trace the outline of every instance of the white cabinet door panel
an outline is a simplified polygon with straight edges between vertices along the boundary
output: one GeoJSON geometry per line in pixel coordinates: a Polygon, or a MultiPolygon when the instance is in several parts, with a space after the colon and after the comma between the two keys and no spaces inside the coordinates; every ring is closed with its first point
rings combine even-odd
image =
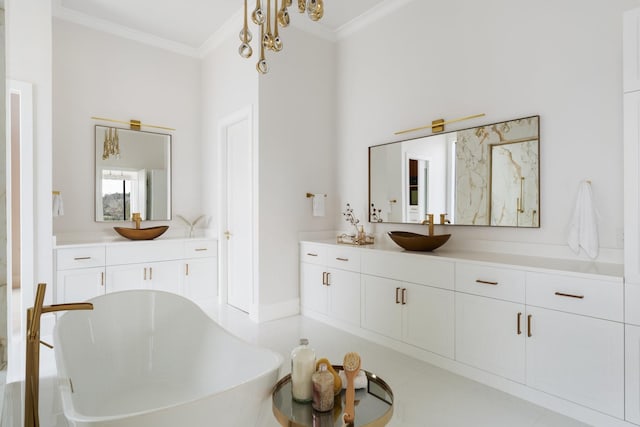
{"type": "Polygon", "coordinates": [[[355,272],[333,269],[329,269],[328,272],[328,290],[329,294],[328,299],[328,313],[332,318],[347,322],[356,325],[360,325],[360,274],[355,272]]]}
{"type": "Polygon", "coordinates": [[[403,334],[402,338],[405,342],[452,359],[454,355],[454,323],[455,319],[454,308],[454,291],[412,284],[404,283],[401,299],[403,305],[402,316],[403,334]]]}
{"type": "Polygon", "coordinates": [[[627,325],[625,327],[625,419],[630,422],[640,425],[640,327],[627,325]]]}
{"type": "Polygon", "coordinates": [[[67,303],[80,302],[105,294],[104,277],[105,270],[103,266],[96,268],[91,268],[61,271],[57,272],[55,304],[67,303]]]}
{"type": "Polygon", "coordinates": [[[361,326],[366,329],[379,333],[388,337],[400,340],[402,336],[402,306],[400,302],[402,286],[401,282],[389,279],[365,275],[361,275],[361,288],[362,292],[361,301],[361,309],[362,313],[361,322],[361,326]]]}
{"type": "Polygon", "coordinates": [[[326,314],[328,305],[328,295],[327,286],[323,284],[323,280],[325,269],[322,265],[311,264],[307,263],[301,263],[301,304],[303,308],[317,312],[321,314],[326,314]]]}
{"type": "Polygon", "coordinates": [[[525,337],[526,332],[525,305],[461,293],[456,293],[456,360],[475,367],[521,383],[525,383],[525,337]]]}
{"type": "Polygon", "coordinates": [[[526,384],[531,387],[560,397],[619,418],[624,418],[624,324],[535,307],[527,307],[527,314],[531,316],[531,336],[527,338],[526,353],[527,367],[526,384]]]}
{"type": "Polygon", "coordinates": [[[186,297],[196,302],[210,301],[216,299],[217,295],[217,258],[198,258],[196,259],[186,260],[184,266],[184,273],[183,290],[186,297]]]}

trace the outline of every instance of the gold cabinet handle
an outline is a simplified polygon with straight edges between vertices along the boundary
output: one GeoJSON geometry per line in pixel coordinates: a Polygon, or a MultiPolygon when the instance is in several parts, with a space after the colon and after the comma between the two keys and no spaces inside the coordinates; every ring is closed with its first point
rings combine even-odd
{"type": "Polygon", "coordinates": [[[532,336],[531,322],[532,316],[530,313],[527,317],[527,336],[530,337],[532,336]]]}
{"type": "Polygon", "coordinates": [[[579,299],[584,299],[584,295],[580,295],[570,294],[559,292],[555,292],[555,295],[559,296],[572,298],[579,299]]]}
{"type": "Polygon", "coordinates": [[[329,286],[331,285],[330,280],[330,272],[327,272],[326,275],[327,279],[326,280],[326,285],[329,286]]]}
{"type": "Polygon", "coordinates": [[[323,272],[322,285],[326,285],[327,283],[327,272],[323,272]]]}
{"type": "Polygon", "coordinates": [[[144,279],[146,282],[147,278],[147,269],[145,266],[144,271],[144,279]]]}
{"type": "Polygon", "coordinates": [[[400,303],[399,294],[401,288],[397,287],[396,286],[395,296],[395,300],[396,304],[398,304],[400,303]]]}
{"type": "Polygon", "coordinates": [[[348,262],[349,260],[350,259],[346,258],[337,257],[336,260],[344,262],[348,262]]]}
{"type": "Polygon", "coordinates": [[[318,255],[319,254],[312,253],[308,253],[305,255],[313,257],[317,257],[318,255]]]}
{"type": "Polygon", "coordinates": [[[185,265],[186,268],[185,273],[186,276],[190,275],[189,274],[189,265],[187,262],[185,265]]]}
{"type": "Polygon", "coordinates": [[[402,305],[406,305],[407,303],[407,290],[406,288],[402,288],[402,305]]]}
{"type": "Polygon", "coordinates": [[[81,260],[88,260],[92,258],[89,256],[85,256],[83,257],[74,257],[74,260],[78,261],[81,260]]]}
{"type": "Polygon", "coordinates": [[[488,281],[478,279],[477,278],[476,283],[482,284],[493,285],[498,285],[498,282],[494,281],[488,281]]]}
{"type": "Polygon", "coordinates": [[[152,280],[152,267],[149,268],[150,271],[149,276],[149,280],[152,280]]]}
{"type": "Polygon", "coordinates": [[[104,276],[104,272],[101,272],[101,287],[104,287],[104,283],[105,285],[104,281],[105,277],[104,276]]]}
{"type": "Polygon", "coordinates": [[[523,313],[519,312],[517,314],[517,335],[521,335],[522,334],[521,327],[521,320],[522,314],[523,313]]]}

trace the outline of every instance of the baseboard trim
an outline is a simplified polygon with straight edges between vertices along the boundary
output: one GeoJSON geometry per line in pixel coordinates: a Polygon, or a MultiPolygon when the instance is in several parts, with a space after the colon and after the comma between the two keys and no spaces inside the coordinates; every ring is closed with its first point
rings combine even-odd
{"type": "Polygon", "coordinates": [[[272,304],[262,304],[264,305],[256,304],[252,305],[249,316],[251,320],[257,323],[260,323],[298,315],[300,312],[300,299],[298,298],[272,304]]]}

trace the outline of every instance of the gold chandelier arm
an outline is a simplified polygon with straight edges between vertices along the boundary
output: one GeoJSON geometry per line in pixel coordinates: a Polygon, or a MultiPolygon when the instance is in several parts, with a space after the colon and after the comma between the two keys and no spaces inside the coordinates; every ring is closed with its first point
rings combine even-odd
{"type": "Polygon", "coordinates": [[[426,129],[430,129],[436,127],[443,126],[447,124],[463,121],[476,118],[485,116],[484,112],[479,114],[477,114],[463,117],[442,122],[443,121],[435,121],[437,122],[432,124],[410,129],[395,132],[394,135],[398,135],[417,131],[426,129]]]}

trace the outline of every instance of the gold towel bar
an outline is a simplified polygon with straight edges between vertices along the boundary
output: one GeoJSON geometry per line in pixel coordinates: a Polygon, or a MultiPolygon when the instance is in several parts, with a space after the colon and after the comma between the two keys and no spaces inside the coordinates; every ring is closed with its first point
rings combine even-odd
{"type": "Polygon", "coordinates": [[[54,190],[53,192],[52,190],[52,195],[59,195],[61,194],[60,191],[58,191],[54,190]]]}
{"type": "Polygon", "coordinates": [[[399,131],[394,133],[394,135],[398,135],[417,131],[426,129],[430,129],[436,127],[443,127],[440,131],[444,130],[443,126],[447,124],[458,122],[471,119],[486,116],[482,112],[481,114],[477,114],[463,117],[451,120],[444,121],[440,120],[435,121],[432,124],[410,129],[399,131]]]}
{"type": "MultiPolygon", "coordinates": [[[[312,193],[306,193],[306,198],[312,198],[316,196],[312,193]]],[[[324,193],[324,197],[327,197],[326,193],[325,195],[324,193]]]]}
{"type": "Polygon", "coordinates": [[[107,118],[98,117],[92,116],[91,119],[95,120],[112,122],[117,123],[125,124],[131,126],[136,126],[140,127],[140,126],[152,128],[162,129],[171,131],[175,131],[176,129],[168,127],[161,126],[155,125],[145,124],[135,120],[124,121],[107,118]]]}

